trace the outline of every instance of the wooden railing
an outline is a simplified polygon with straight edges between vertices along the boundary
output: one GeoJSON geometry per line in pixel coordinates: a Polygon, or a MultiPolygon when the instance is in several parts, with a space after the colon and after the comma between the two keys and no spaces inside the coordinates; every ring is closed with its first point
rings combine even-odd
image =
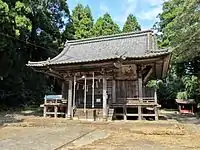
{"type": "Polygon", "coordinates": [[[155,103],[154,97],[145,97],[141,98],[117,98],[117,100],[116,104],[124,104],[139,103],[155,103]]]}

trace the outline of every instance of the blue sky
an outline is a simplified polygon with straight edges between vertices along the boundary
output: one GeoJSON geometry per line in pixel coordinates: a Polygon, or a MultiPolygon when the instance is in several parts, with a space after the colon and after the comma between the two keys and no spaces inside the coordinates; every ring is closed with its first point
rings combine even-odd
{"type": "Polygon", "coordinates": [[[91,9],[93,16],[95,20],[102,15],[107,12],[111,15],[114,21],[121,27],[122,27],[128,15],[131,13],[135,15],[143,30],[152,28],[153,24],[158,20],[156,17],[162,10],[162,6],[163,0],[68,0],[69,9],[71,10],[79,3],[83,4],[84,5],[88,5],[91,9]]]}

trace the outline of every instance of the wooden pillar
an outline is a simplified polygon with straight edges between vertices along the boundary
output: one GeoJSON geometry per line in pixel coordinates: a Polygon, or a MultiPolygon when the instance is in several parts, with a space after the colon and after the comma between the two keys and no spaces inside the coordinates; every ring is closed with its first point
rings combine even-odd
{"type": "Polygon", "coordinates": [[[94,81],[95,83],[94,78],[94,72],[93,72],[92,85],[92,108],[94,108],[94,102],[95,96],[94,98],[95,94],[94,91],[95,93],[94,88],[94,81]]]}
{"type": "Polygon", "coordinates": [[[155,113],[155,120],[158,120],[158,107],[156,105],[154,109],[155,113]]]}
{"type": "Polygon", "coordinates": [[[158,120],[159,115],[158,114],[157,100],[157,89],[155,89],[154,94],[154,98],[156,106],[155,106],[154,110],[155,116],[155,120],[158,120]]]}
{"type": "Polygon", "coordinates": [[[138,105],[138,120],[142,120],[142,109],[141,105],[138,105]]]}
{"type": "Polygon", "coordinates": [[[54,106],[54,118],[57,118],[58,106],[54,106]]]}
{"type": "MultiPolygon", "coordinates": [[[[139,89],[138,94],[139,98],[139,102],[142,103],[143,99],[142,101],[143,96],[143,92],[142,89],[143,91],[142,83],[142,79],[141,66],[139,66],[138,69],[138,91],[139,89]]],[[[142,120],[142,109],[141,105],[138,105],[138,120],[142,120]]]]}
{"type": "Polygon", "coordinates": [[[86,97],[87,95],[86,94],[87,90],[87,86],[86,83],[87,85],[86,81],[87,83],[86,79],[86,75],[85,77],[84,80],[85,78],[84,87],[84,113],[86,113],[86,97]]]}
{"type": "Polygon", "coordinates": [[[124,116],[124,120],[127,120],[127,108],[125,104],[123,108],[124,110],[123,109],[124,116]]]}
{"type": "Polygon", "coordinates": [[[192,108],[191,109],[193,115],[194,113],[194,104],[192,104],[192,108]]]}
{"type": "MultiPolygon", "coordinates": [[[[66,82],[64,80],[62,83],[62,98],[66,99],[65,100],[66,105],[67,104],[67,100],[68,92],[67,94],[68,90],[68,86],[66,82]]],[[[65,112],[65,116],[67,119],[67,106],[65,106],[64,109],[65,109],[64,114],[65,112]]]]}
{"type": "Polygon", "coordinates": [[[181,105],[178,105],[179,111],[179,115],[181,112],[181,105]]]}
{"type": "Polygon", "coordinates": [[[116,80],[112,80],[112,102],[115,103],[116,103],[116,80]]]}
{"type": "Polygon", "coordinates": [[[45,98],[44,103],[43,116],[44,117],[46,117],[47,108],[46,103],[47,103],[46,96],[45,94],[45,96],[44,100],[45,98]]]}
{"type": "Polygon", "coordinates": [[[68,104],[67,117],[68,119],[72,119],[72,80],[69,80],[68,93],[68,104]]]}
{"type": "Polygon", "coordinates": [[[139,97],[139,100],[142,101],[143,95],[142,81],[142,78],[140,76],[138,79],[138,85],[139,95],[138,93],[139,97]]]}
{"type": "Polygon", "coordinates": [[[103,120],[107,120],[107,81],[104,75],[103,80],[103,120]]]}
{"type": "Polygon", "coordinates": [[[46,107],[44,103],[43,117],[46,117],[47,107],[47,105],[46,107]]]}
{"type": "Polygon", "coordinates": [[[76,93],[76,76],[74,76],[74,80],[73,84],[74,82],[73,91],[73,108],[74,110],[76,103],[75,105],[76,93]]]}
{"type": "Polygon", "coordinates": [[[154,94],[154,99],[156,106],[154,107],[155,119],[156,120],[158,120],[158,115],[159,117],[158,112],[158,105],[157,107],[158,103],[157,93],[157,89],[155,87],[154,94]]]}
{"type": "Polygon", "coordinates": [[[155,89],[154,92],[154,100],[156,104],[158,103],[157,96],[157,89],[155,89]]]}

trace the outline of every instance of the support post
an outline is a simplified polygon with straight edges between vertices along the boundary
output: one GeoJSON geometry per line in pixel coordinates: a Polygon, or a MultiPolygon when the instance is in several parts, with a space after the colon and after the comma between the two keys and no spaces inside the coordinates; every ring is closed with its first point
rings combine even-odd
{"type": "Polygon", "coordinates": [[[47,107],[47,105],[46,107],[44,103],[43,117],[46,117],[47,107]]]}
{"type": "Polygon", "coordinates": [[[127,109],[125,104],[123,108],[124,109],[123,114],[124,112],[124,120],[127,120],[127,109]]]}
{"type": "Polygon", "coordinates": [[[193,115],[194,113],[194,105],[192,103],[192,111],[191,109],[193,115]]]}
{"type": "MultiPolygon", "coordinates": [[[[138,92],[139,98],[139,102],[142,103],[143,102],[142,97],[143,99],[143,93],[142,89],[143,91],[142,84],[142,79],[141,66],[139,66],[138,69],[138,86],[139,94],[138,92]]],[[[142,109],[141,105],[138,105],[138,120],[142,120],[142,109]]]]}
{"type": "Polygon", "coordinates": [[[155,113],[155,119],[157,122],[158,118],[158,107],[156,105],[154,109],[155,113]]]}
{"type": "Polygon", "coordinates": [[[154,92],[154,100],[157,105],[158,100],[157,99],[157,89],[155,89],[154,92]]]}
{"type": "Polygon", "coordinates": [[[94,78],[94,71],[93,73],[92,86],[92,108],[94,108],[94,98],[95,100],[94,94],[95,90],[94,92],[94,81],[95,83],[94,78]]]}
{"type": "Polygon", "coordinates": [[[46,117],[47,108],[46,103],[47,103],[46,96],[45,94],[44,106],[43,113],[43,117],[46,117]]]}
{"type": "Polygon", "coordinates": [[[157,89],[155,88],[154,94],[154,98],[156,106],[155,106],[154,110],[155,116],[155,120],[158,120],[158,115],[159,117],[158,113],[158,109],[157,104],[158,106],[157,101],[157,89]]]}
{"type": "Polygon", "coordinates": [[[138,107],[138,120],[142,120],[142,108],[140,104],[138,107]]]}
{"type": "Polygon", "coordinates": [[[104,75],[103,80],[103,120],[106,120],[107,118],[107,81],[104,75]]]}
{"type": "Polygon", "coordinates": [[[74,76],[74,80],[73,93],[73,110],[75,107],[75,100],[76,96],[75,98],[76,92],[76,76],[74,76]]]}
{"type": "Polygon", "coordinates": [[[84,77],[85,80],[84,85],[84,113],[86,113],[86,97],[87,95],[86,96],[87,88],[86,90],[87,86],[86,83],[87,85],[86,77],[85,75],[85,79],[84,77]]]}
{"type": "Polygon", "coordinates": [[[68,94],[68,104],[67,117],[68,119],[72,119],[72,80],[69,80],[68,94]]]}
{"type": "Polygon", "coordinates": [[[54,118],[57,118],[58,106],[54,106],[54,118]]]}
{"type": "Polygon", "coordinates": [[[116,103],[116,80],[112,80],[112,102],[115,103],[116,103]]]}
{"type": "Polygon", "coordinates": [[[178,105],[179,110],[179,114],[181,114],[181,105],[178,105]]]}
{"type": "Polygon", "coordinates": [[[139,98],[140,102],[144,101],[142,100],[143,96],[143,92],[142,83],[142,77],[140,77],[138,78],[138,82],[139,94],[139,98]]]}

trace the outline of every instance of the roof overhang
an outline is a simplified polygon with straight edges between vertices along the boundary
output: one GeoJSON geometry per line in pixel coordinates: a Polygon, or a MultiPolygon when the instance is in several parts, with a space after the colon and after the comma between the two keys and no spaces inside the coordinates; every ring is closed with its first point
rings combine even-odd
{"type": "Polygon", "coordinates": [[[155,64],[155,70],[156,78],[162,78],[166,76],[169,66],[170,59],[171,57],[171,53],[169,52],[164,52],[166,53],[149,55],[147,56],[138,57],[118,58],[107,59],[103,60],[95,61],[82,62],[76,63],[69,63],[53,64],[49,64],[46,62],[45,62],[41,65],[42,64],[38,65],[37,63],[33,65],[32,64],[26,65],[34,69],[35,71],[40,72],[46,74],[50,76],[53,76],[60,79],[63,79],[63,76],[59,73],[68,72],[78,72],[97,71],[101,71],[102,68],[109,69],[107,70],[116,68],[114,64],[117,62],[121,62],[123,64],[155,64]],[[160,67],[160,68],[157,66],[156,65],[157,62],[161,62],[160,67]]]}
{"type": "Polygon", "coordinates": [[[171,55],[171,52],[169,51],[160,51],[162,52],[152,53],[148,53],[144,55],[128,57],[116,57],[101,59],[90,60],[84,61],[66,61],[68,60],[61,62],[52,62],[48,60],[47,61],[31,62],[30,60],[26,66],[33,67],[45,67],[49,66],[66,65],[64,66],[71,65],[88,64],[102,62],[114,60],[120,60],[118,59],[125,60],[131,60],[137,62],[141,62],[142,60],[145,61],[149,59],[156,58],[168,55],[171,55]]]}
{"type": "Polygon", "coordinates": [[[149,30],[145,31],[142,31],[130,33],[121,34],[117,35],[112,35],[100,37],[84,39],[81,40],[67,41],[63,50],[60,54],[53,58],[45,61],[33,62],[29,61],[27,66],[33,68],[37,71],[55,75],[58,76],[58,72],[62,69],[65,71],[84,70],[86,71],[90,69],[95,69],[109,67],[113,67],[115,62],[119,62],[125,64],[143,64],[154,63],[156,64],[154,69],[158,70],[158,74],[157,72],[155,76],[162,77],[166,76],[171,56],[171,52],[167,49],[161,49],[163,50],[158,49],[153,32],[149,30]]]}

